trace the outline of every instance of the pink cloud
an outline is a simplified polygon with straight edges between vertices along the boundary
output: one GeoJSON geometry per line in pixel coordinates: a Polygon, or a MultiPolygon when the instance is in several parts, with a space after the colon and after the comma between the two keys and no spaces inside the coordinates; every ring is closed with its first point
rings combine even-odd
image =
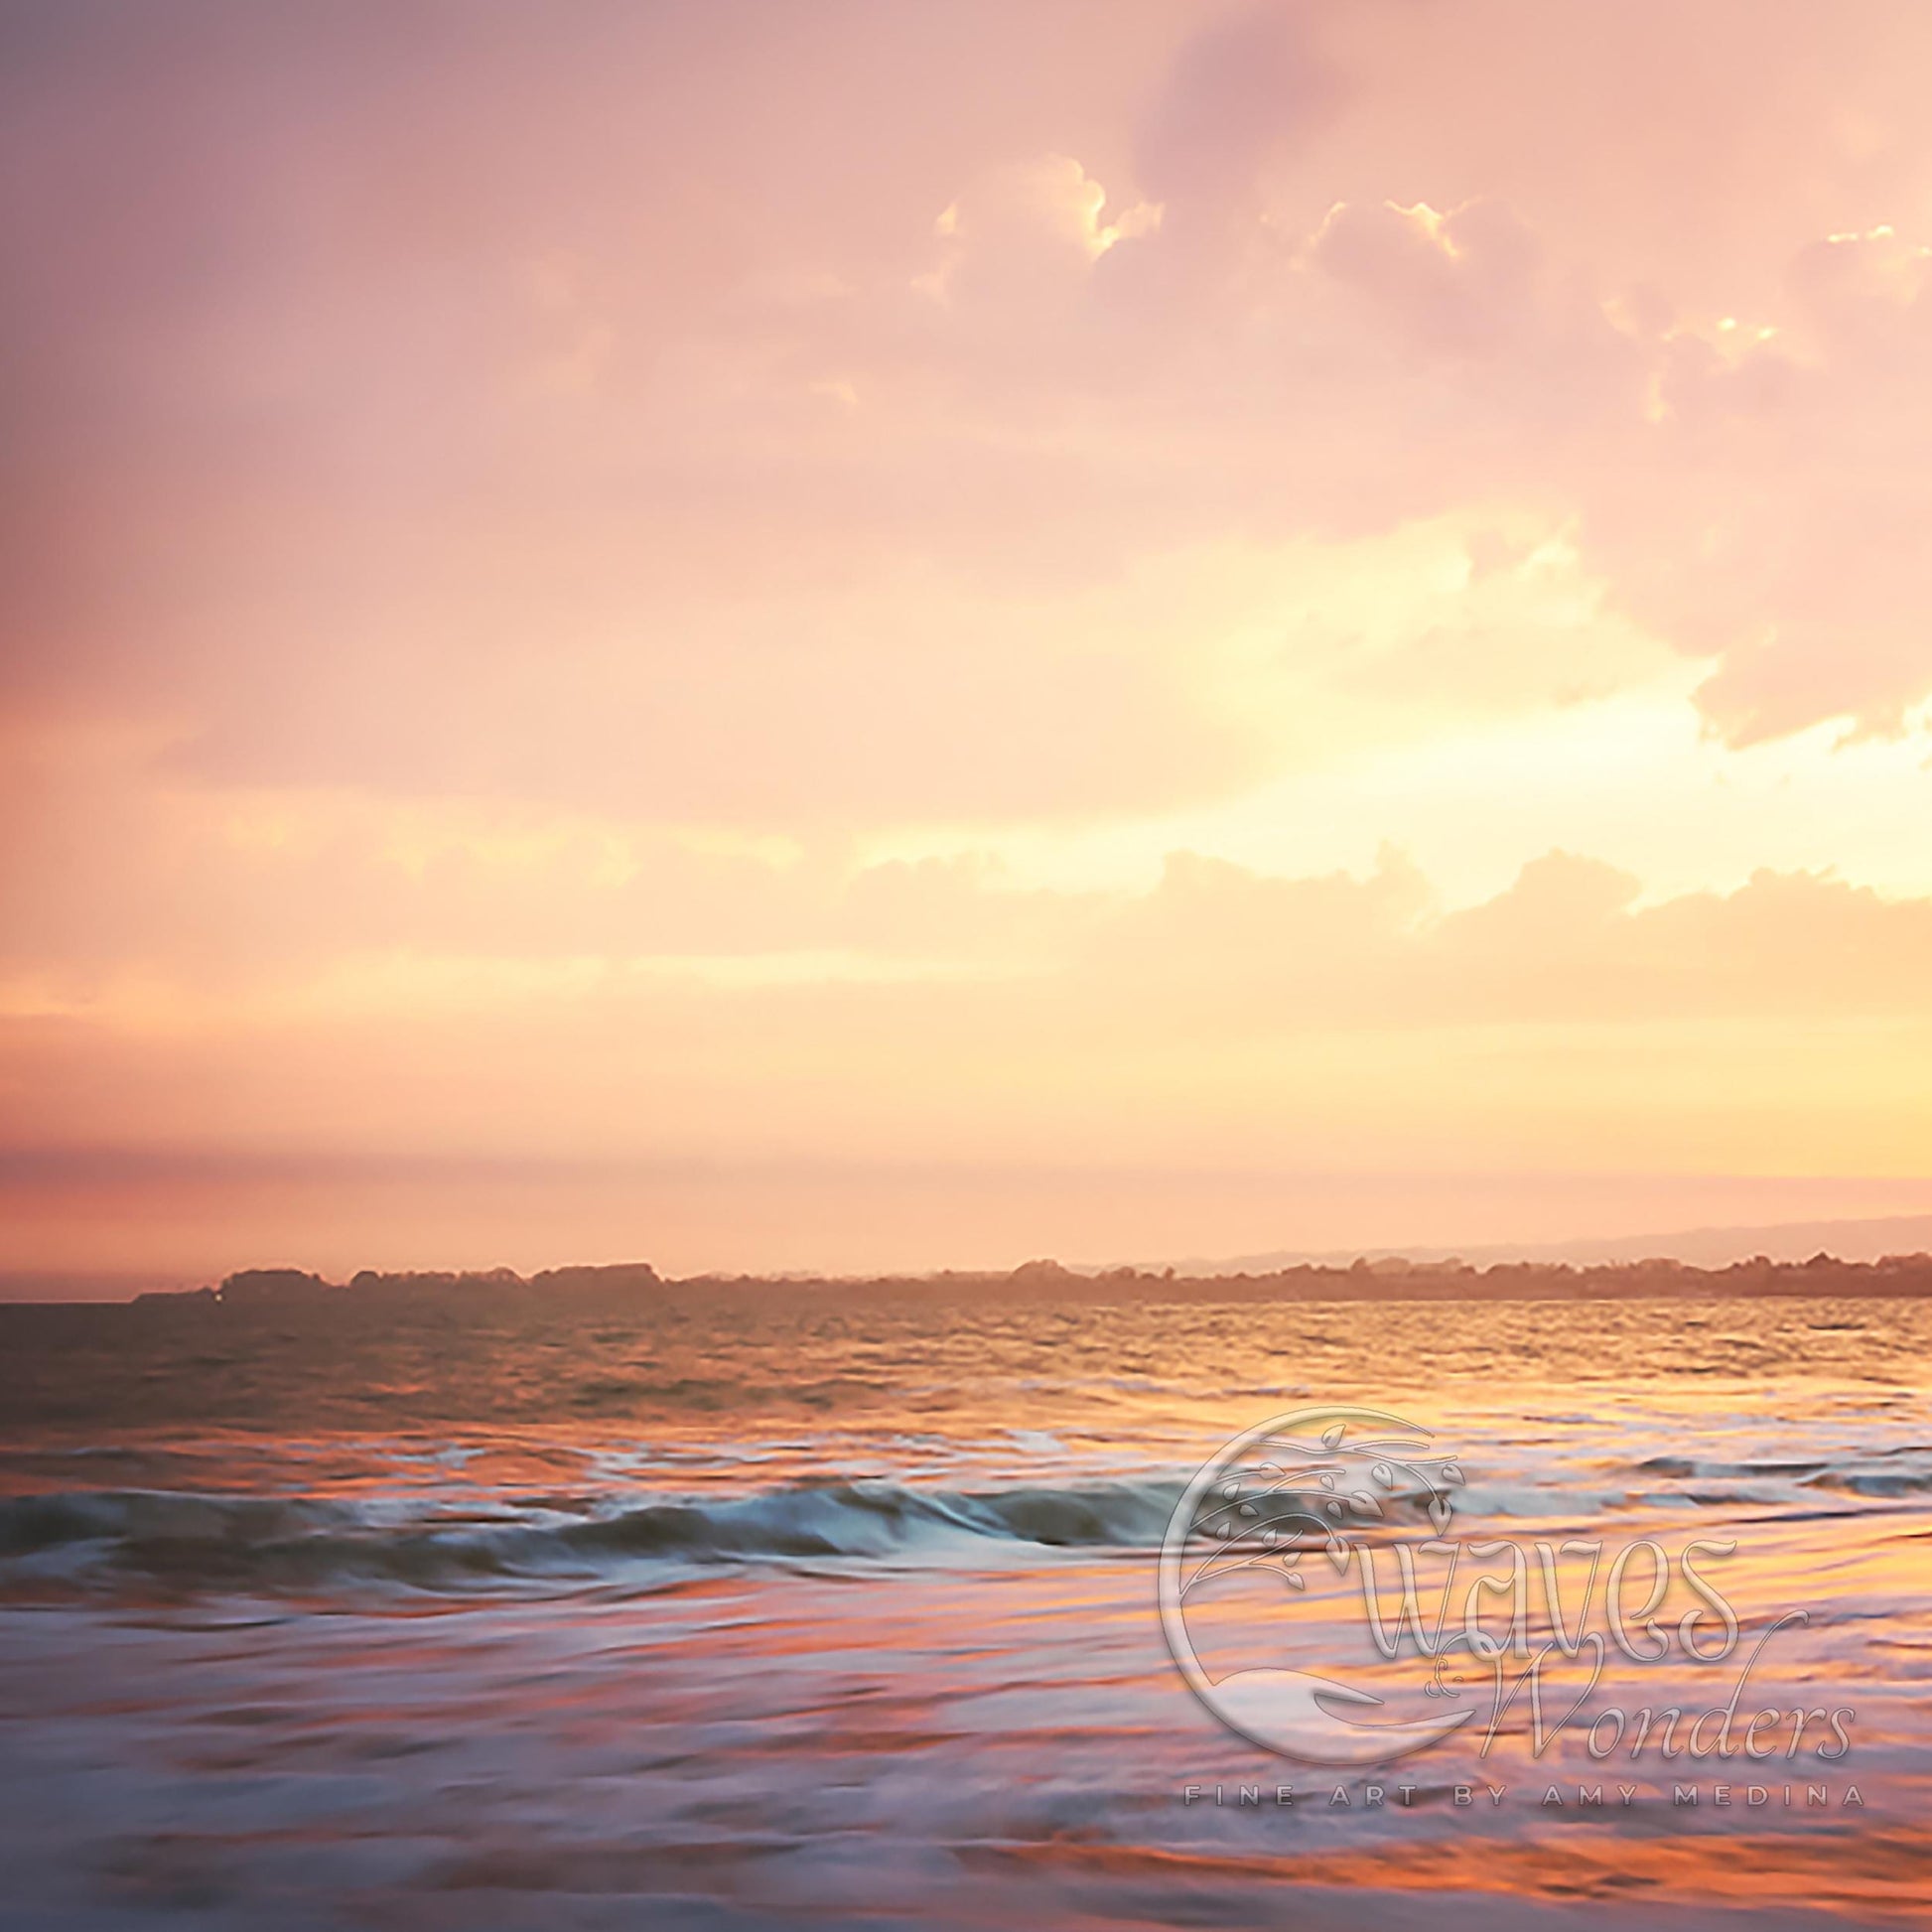
{"type": "MultiPolygon", "coordinates": [[[[1902,731],[1932,690],[1925,528],[1932,519],[1932,146],[1923,111],[1932,12],[1901,1],[1833,12],[1736,0],[1311,6],[852,4],[815,7],[233,10],[44,9],[10,18],[0,73],[0,876],[8,896],[6,1090],[52,1146],[280,1146],[293,1160],[377,1158],[376,1138],[508,1160],[578,1160],[585,1135],[654,1158],[742,1158],[759,1137],[948,1162],[1093,1137],[1121,1164],[1408,1160],[1637,1159],[1647,1142],[1623,1053],[1634,1035],[1689,1029],[1697,1050],[1652,1064],[1662,1161],[1840,1159],[1817,1106],[1857,1119],[1860,1159],[1910,1161],[1924,1128],[1897,1070],[1923,1042],[1927,907],[1816,873],[1667,897],[1585,856],[1538,858],[1510,890],[1449,914],[1398,858],[1365,878],[1272,879],[1205,852],[1172,861],[1157,888],[1016,891],[987,859],[872,863],[869,854],[1034,837],[1148,845],[1173,815],[1270,801],[1304,765],[1613,698],[1674,651],[1711,671],[1695,702],[1711,732],[1745,747],[1846,718],[1865,735],[1902,731]],[[1780,1074],[1781,1028],[1868,1018],[1879,1045],[1780,1074]],[[1545,556],[1574,621],[1491,595],[1545,556]],[[1396,554],[1424,518],[1468,545],[1468,568],[1396,554]],[[1371,653],[1353,634],[1430,615],[1371,653]]],[[[1521,798],[1511,862],[1552,842],[1534,759],[1493,781],[1521,798]]]]}

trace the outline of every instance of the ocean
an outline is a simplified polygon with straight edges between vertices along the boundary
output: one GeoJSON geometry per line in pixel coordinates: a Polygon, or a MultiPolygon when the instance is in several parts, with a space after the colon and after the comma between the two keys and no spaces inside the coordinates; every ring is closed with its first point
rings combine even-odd
{"type": "Polygon", "coordinates": [[[302,1308],[0,1309],[0,1923],[27,1928],[445,1929],[881,1927],[1831,1927],[1923,1924],[1932,1905],[1932,1303],[1902,1299],[1578,1303],[873,1302],[816,1290],[671,1304],[398,1310],[372,1319],[302,1308]],[[1210,1685],[1243,1668],[1359,1687],[1377,1723],[1456,1722],[1440,1739],[1384,1762],[1281,1754],[1228,1726],[1177,1668],[1163,1610],[1165,1573],[1178,1562],[1210,1685]],[[1258,1439],[1380,1472],[1327,1484],[1306,1537],[1261,1527],[1240,1474],[1203,1492],[1253,1562],[1194,1579],[1175,1505],[1223,1446],[1277,1417],[1315,1419],[1258,1439]],[[1501,1631],[1504,1645],[1374,1646],[1365,1611],[1394,1608],[1400,1550],[1457,1628],[1501,1631]],[[1453,1487],[1394,1474],[1367,1411],[1395,1419],[1453,1487]],[[1468,1614],[1450,1555],[1496,1580],[1468,1614]],[[1565,1597],[1553,1651],[1544,1589],[1565,1597]]]}

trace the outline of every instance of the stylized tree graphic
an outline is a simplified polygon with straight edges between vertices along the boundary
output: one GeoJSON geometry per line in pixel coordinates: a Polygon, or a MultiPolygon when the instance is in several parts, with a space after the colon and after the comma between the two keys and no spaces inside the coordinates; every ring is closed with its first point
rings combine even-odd
{"type": "Polygon", "coordinates": [[[1222,1470],[1195,1509],[1185,1550],[1198,1559],[1183,1572],[1179,1594],[1182,1599],[1199,1584],[1246,1569],[1274,1569],[1295,1589],[1307,1587],[1300,1564],[1309,1550],[1323,1549],[1339,1575],[1345,1572],[1355,1544],[1348,1531],[1388,1516],[1393,1506],[1419,1505],[1440,1537],[1446,1534],[1454,1509],[1449,1491],[1465,1480],[1459,1464],[1449,1456],[1427,1454],[1430,1432],[1416,1430],[1412,1436],[1373,1434],[1348,1441],[1346,1423],[1336,1422],[1313,1443],[1283,1435],[1266,1435],[1222,1470]]]}

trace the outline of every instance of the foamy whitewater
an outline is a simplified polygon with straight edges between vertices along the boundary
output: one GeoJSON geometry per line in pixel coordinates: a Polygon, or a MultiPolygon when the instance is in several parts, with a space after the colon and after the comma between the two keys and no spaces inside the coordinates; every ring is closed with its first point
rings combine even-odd
{"type": "MultiPolygon", "coordinates": [[[[1932,1741],[1932,1306],[1913,1302],[860,1308],[810,1296],[795,1303],[349,1324],[305,1311],[0,1311],[0,1762],[7,1925],[459,1928],[887,1926],[1800,1926],[1921,1923],[1932,1886],[1927,1748],[1932,1741]],[[1443,1744],[1380,1769],[1297,1763],[1259,1750],[1215,1722],[1176,1673],[1156,1611],[1156,1553],[1194,1467],[1251,1424],[1323,1401],[1397,1411],[1457,1456],[1464,1537],[1735,1542],[1721,1574],[1746,1637],[1800,1608],[1752,1669],[1748,1706],[1852,1711],[1849,1751],[1724,1761],[1625,1748],[1592,1758],[1580,1722],[1536,1746],[1526,1698],[1480,1749],[1489,1694],[1471,1680],[1448,1688],[1482,1714],[1443,1744]]],[[[1316,1562],[1305,1591],[1227,1585],[1215,1627],[1245,1654],[1349,1675],[1360,1587],[1316,1562]]],[[[1723,1703],[1737,1673],[1660,1660],[1582,1706],[1723,1703]]],[[[1574,1665],[1543,1692],[1559,1716],[1583,1687],[1574,1665]]],[[[1430,1674],[1417,1665],[1391,1702],[1420,1713],[1430,1674]]]]}

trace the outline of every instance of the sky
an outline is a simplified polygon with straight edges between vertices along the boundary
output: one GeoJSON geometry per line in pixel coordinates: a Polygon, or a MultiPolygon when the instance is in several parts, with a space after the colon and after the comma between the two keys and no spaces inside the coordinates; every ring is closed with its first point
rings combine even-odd
{"type": "Polygon", "coordinates": [[[650,1259],[666,1271],[923,1268],[1592,1235],[1932,1207],[1932,11],[1911,0],[1461,0],[597,4],[42,4],[0,9],[0,1269],[200,1279],[255,1262],[346,1269],[650,1259]]]}

